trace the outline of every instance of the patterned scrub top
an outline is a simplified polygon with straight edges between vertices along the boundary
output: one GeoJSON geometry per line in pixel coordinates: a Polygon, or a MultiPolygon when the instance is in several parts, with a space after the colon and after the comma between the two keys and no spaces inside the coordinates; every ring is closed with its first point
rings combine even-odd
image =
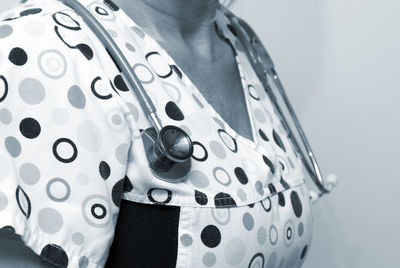
{"type": "MultiPolygon", "coordinates": [[[[310,202],[300,159],[295,153],[284,129],[234,33],[229,28],[229,20],[218,10],[216,22],[233,49],[244,92],[254,140],[246,139],[235,132],[213,108],[163,48],[112,2],[97,0],[79,0],[102,24],[126,56],[158,110],[163,125],[175,125],[183,128],[194,140],[194,153],[191,160],[191,171],[176,184],[162,180],[149,169],[141,135],[143,130],[151,126],[145,117],[133,92],[124,82],[122,75],[101,43],[79,16],[72,10],[56,0],[31,0],[22,5],[16,5],[0,16],[0,227],[14,230],[35,253],[59,267],[104,267],[113,238],[121,198],[141,203],[180,206],[178,251],[176,267],[300,267],[310,247],[313,224],[310,202]]],[[[165,176],[183,176],[176,173],[165,176]]]]}

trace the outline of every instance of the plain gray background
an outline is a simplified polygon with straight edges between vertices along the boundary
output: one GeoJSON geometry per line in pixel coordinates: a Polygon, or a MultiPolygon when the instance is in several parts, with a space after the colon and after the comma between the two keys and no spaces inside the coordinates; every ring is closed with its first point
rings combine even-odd
{"type": "MultiPolygon", "coordinates": [[[[333,194],[320,200],[314,207],[315,230],[311,250],[304,265],[305,268],[340,268],[399,267],[398,250],[400,239],[400,196],[399,192],[400,182],[400,134],[400,30],[400,0],[306,0],[300,1],[278,0],[238,0],[232,9],[253,26],[273,57],[278,71],[303,125],[324,172],[337,174],[340,181],[333,194]]],[[[0,12],[18,0],[1,0],[0,12]]]]}

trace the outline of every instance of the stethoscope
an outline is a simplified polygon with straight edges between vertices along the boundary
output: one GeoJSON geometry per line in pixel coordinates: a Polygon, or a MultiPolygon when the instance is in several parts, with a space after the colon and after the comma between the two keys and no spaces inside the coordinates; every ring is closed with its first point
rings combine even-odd
{"type": "MultiPolygon", "coordinates": [[[[146,153],[150,168],[154,174],[162,174],[167,172],[177,166],[187,174],[190,170],[190,162],[193,151],[193,143],[189,135],[179,127],[169,125],[163,126],[157,115],[156,108],[122,52],[108,33],[96,19],[82,4],[75,0],[59,0],[74,10],[87,24],[109,52],[120,69],[124,76],[126,84],[130,86],[134,92],[144,113],[153,127],[146,129],[144,133],[148,142],[150,141],[150,146],[147,146],[146,153]]],[[[224,12],[229,19],[234,30],[242,44],[245,50],[250,62],[268,95],[271,99],[282,120],[285,129],[312,180],[318,188],[320,192],[312,198],[317,199],[321,196],[330,192],[337,183],[335,176],[328,176],[325,180],[322,175],[318,164],[303,130],[274,67],[274,64],[265,48],[256,34],[248,24],[226,9],[224,12]],[[268,79],[268,75],[272,77],[275,84],[290,114],[307,153],[308,158],[301,149],[297,140],[285,117],[273,92],[268,79]],[[307,157],[311,163],[307,162],[307,157]]],[[[177,182],[177,180],[171,179],[165,179],[170,182],[177,182]]],[[[157,177],[163,179],[161,175],[157,177]]]]}

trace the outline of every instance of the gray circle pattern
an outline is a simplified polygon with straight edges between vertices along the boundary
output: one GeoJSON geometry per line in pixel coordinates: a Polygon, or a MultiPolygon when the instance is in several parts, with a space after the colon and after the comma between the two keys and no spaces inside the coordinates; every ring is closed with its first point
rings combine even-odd
{"type": "Polygon", "coordinates": [[[42,72],[44,74],[48,77],[54,79],[58,79],[64,76],[66,72],[67,68],[67,62],[64,55],[59,52],[60,51],[53,49],[49,49],[51,50],[46,50],[41,53],[38,58],[38,66],[39,68],[42,72]]]}
{"type": "Polygon", "coordinates": [[[221,184],[225,186],[229,186],[231,183],[231,178],[229,174],[226,170],[221,167],[215,167],[213,170],[213,174],[216,181],[217,181],[221,184]]]}
{"type": "Polygon", "coordinates": [[[92,226],[97,228],[106,227],[110,222],[111,217],[110,212],[110,201],[105,197],[101,195],[95,194],[89,196],[83,201],[81,211],[82,209],[82,214],[87,223],[92,226]],[[103,207],[103,211],[100,213],[106,216],[98,220],[91,212],[93,209],[94,204],[95,205],[99,205],[103,207]]]}
{"type": "MultiPolygon", "coordinates": [[[[189,226],[180,226],[180,232],[188,233],[190,229],[192,239],[190,247],[190,252],[197,252],[191,255],[193,260],[188,265],[196,268],[199,262],[204,266],[223,267],[262,267],[266,268],[293,267],[299,268],[305,259],[301,257],[301,251],[305,246],[310,247],[311,234],[312,230],[304,230],[301,237],[294,234],[298,232],[293,226],[300,226],[302,222],[308,220],[312,215],[310,214],[311,204],[305,202],[303,207],[304,211],[300,218],[293,217],[294,213],[292,208],[289,204],[283,207],[279,205],[278,195],[274,195],[269,198],[270,208],[269,212],[266,211],[261,201],[254,203],[250,206],[233,207],[229,208],[229,221],[222,222],[221,219],[228,218],[224,213],[225,209],[214,208],[210,210],[214,220],[211,224],[218,228],[221,235],[221,241],[217,247],[211,249],[203,244],[202,239],[197,239],[204,234],[205,227],[211,225],[207,215],[201,208],[197,209],[182,207],[181,214],[186,215],[190,211],[190,217],[194,218],[189,226]],[[286,237],[288,228],[292,231],[290,238],[286,237]],[[257,241],[257,243],[252,243],[252,241],[257,241]],[[283,226],[282,222],[286,222],[283,226]]],[[[302,189],[307,189],[304,184],[282,192],[285,199],[290,201],[290,194],[293,190],[302,193],[302,189]]],[[[308,196],[301,194],[303,198],[308,196]]]]}
{"type": "Polygon", "coordinates": [[[67,181],[61,178],[53,178],[47,183],[46,188],[46,192],[49,198],[54,201],[57,202],[63,202],[67,200],[70,196],[71,192],[71,190],[70,186],[67,181]],[[60,192],[61,190],[61,197],[58,192],[60,192]]]}
{"type": "Polygon", "coordinates": [[[40,171],[38,167],[35,164],[31,163],[25,163],[20,166],[19,173],[22,180],[22,181],[28,185],[33,185],[37,183],[39,181],[40,177],[40,171]]]}
{"type": "MultiPolygon", "coordinates": [[[[132,141],[125,119],[136,121],[128,126],[136,128],[147,127],[139,104],[130,92],[112,91],[113,84],[108,84],[107,77],[116,77],[112,70],[104,68],[105,73],[101,73],[95,68],[100,55],[98,49],[86,38],[78,22],[83,26],[81,19],[72,12],[56,17],[66,25],[73,26],[74,30],[63,27],[62,34],[67,40],[85,40],[93,50],[95,59],[91,61],[63,42],[38,49],[37,54],[32,53],[31,44],[24,47],[30,66],[36,66],[39,72],[28,73],[11,81],[16,90],[10,91],[0,112],[0,123],[6,130],[6,134],[0,133],[1,142],[5,147],[7,162],[0,158],[0,211],[8,211],[13,197],[2,184],[10,178],[10,161],[18,160],[22,187],[18,185],[17,200],[20,209],[29,220],[35,221],[47,239],[63,235],[65,231],[70,231],[59,247],[70,258],[69,243],[79,246],[97,241],[95,237],[104,238],[104,244],[111,239],[119,209],[111,202],[120,193],[114,193],[115,182],[130,172],[130,177],[135,178],[135,193],[143,198],[151,185],[156,189],[152,194],[156,201],[163,201],[166,197],[171,198],[170,204],[197,206],[192,212],[193,219],[180,222],[182,227],[192,228],[181,232],[179,247],[192,253],[196,265],[223,267],[248,267],[251,258],[261,251],[268,268],[286,265],[298,267],[300,250],[310,243],[312,221],[307,194],[301,193],[303,213],[300,219],[294,217],[289,201],[285,207],[277,206],[277,195],[271,196],[270,211],[264,207],[269,190],[265,191],[269,182],[285,195],[285,200],[291,200],[278,184],[281,174],[290,178],[298,168],[298,163],[291,163],[290,159],[297,159],[290,152],[280,155],[268,155],[272,160],[289,159],[290,170],[278,170],[272,175],[261,158],[262,151],[274,152],[279,151],[274,143],[245,143],[233,130],[218,135],[216,130],[227,130],[228,125],[213,112],[209,104],[170,58],[165,58],[174,73],[168,78],[159,78],[153,73],[143,58],[143,46],[165,55],[134,22],[122,31],[114,21],[121,22],[122,10],[114,11],[99,1],[93,1],[89,8],[101,21],[112,36],[129,50],[131,64],[156,105],[163,123],[172,123],[163,111],[166,102],[175,101],[186,118],[180,124],[207,149],[209,160],[192,162],[192,170],[197,171],[186,181],[175,184],[171,189],[172,196],[166,196],[170,185],[159,181],[149,172],[140,152],[140,137],[134,128],[137,140],[132,141]],[[37,139],[28,141],[18,133],[15,123],[20,121],[20,114],[14,111],[17,107],[30,112],[43,126],[43,134],[37,139]],[[63,137],[69,139],[79,147],[78,159],[70,163],[54,162],[50,144],[63,137]],[[221,233],[221,242],[214,248],[204,247],[200,235],[203,227],[212,223],[221,233]],[[90,84],[97,76],[103,81],[105,98],[101,99],[91,91],[90,84]],[[234,168],[242,165],[250,181],[244,185],[232,179],[234,168]],[[213,199],[217,193],[227,196],[225,200],[235,201],[238,206],[217,208],[213,199]],[[42,157],[35,159],[28,142],[35,142],[49,157],[44,165],[42,157]],[[207,206],[200,207],[190,194],[199,188],[209,200],[207,206]],[[112,176],[104,180],[101,176],[97,166],[101,160],[109,164],[112,176]],[[81,212],[74,210],[74,217],[62,208],[79,204],[81,212]],[[45,187],[47,196],[39,198],[35,189],[40,186],[45,187]],[[41,105],[52,116],[47,117],[35,112],[41,105]],[[10,106],[7,98],[17,98],[19,107],[10,106]],[[254,160],[254,166],[243,166],[243,158],[254,160]],[[285,224],[291,226],[291,237],[287,240],[285,224]],[[129,151],[129,142],[135,142],[133,148],[136,155],[129,151]],[[139,166],[146,171],[137,171],[144,177],[137,177],[135,171],[139,166]],[[127,169],[127,153],[132,157],[127,169]],[[53,130],[50,139],[47,133],[48,129],[53,130]],[[129,110],[133,117],[126,116],[129,110]],[[75,76],[82,79],[70,80],[75,76]],[[135,35],[127,35],[128,30],[135,35]],[[271,225],[275,228],[271,234],[271,225]]],[[[259,84],[244,72],[239,62],[245,60],[243,50],[239,43],[231,40],[237,53],[236,57],[243,84],[253,86],[251,93],[258,96],[259,100],[248,98],[250,115],[254,120],[254,128],[271,133],[270,125],[279,122],[274,111],[268,111],[269,101],[259,84]]],[[[40,16],[29,15],[23,24],[23,31],[13,31],[19,20],[0,23],[0,43],[11,41],[10,36],[19,37],[20,32],[24,32],[24,38],[31,40],[40,36],[40,40],[45,40],[47,32],[51,30],[52,38],[56,38],[53,26],[63,26],[43,24],[40,16]]],[[[92,255],[99,260],[102,249],[98,253],[84,252],[74,262],[73,266],[86,267],[91,266],[92,255]]],[[[65,155],[71,150],[65,146],[60,146],[58,153],[65,155]]],[[[51,19],[52,11],[46,10],[41,14],[51,19]]],[[[288,144],[286,137],[282,135],[283,143],[288,144]]],[[[125,23],[118,23],[122,29],[125,23]]]]}
{"type": "Polygon", "coordinates": [[[45,89],[42,83],[38,80],[34,78],[27,78],[23,80],[22,80],[18,87],[19,94],[22,100],[29,104],[35,105],[40,103],[44,100],[46,93],[45,89]]]}

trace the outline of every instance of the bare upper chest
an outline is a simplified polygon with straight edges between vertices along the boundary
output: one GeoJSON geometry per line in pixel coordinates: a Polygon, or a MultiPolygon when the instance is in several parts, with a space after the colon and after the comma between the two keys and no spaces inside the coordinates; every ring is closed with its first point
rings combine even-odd
{"type": "Polygon", "coordinates": [[[219,42],[215,58],[203,57],[199,56],[197,57],[192,54],[190,49],[183,44],[175,43],[170,45],[166,42],[162,45],[182,70],[194,84],[207,101],[212,107],[227,123],[227,124],[239,134],[248,139],[253,140],[253,135],[242,84],[239,71],[237,65],[232,49],[226,42],[219,42]]]}

